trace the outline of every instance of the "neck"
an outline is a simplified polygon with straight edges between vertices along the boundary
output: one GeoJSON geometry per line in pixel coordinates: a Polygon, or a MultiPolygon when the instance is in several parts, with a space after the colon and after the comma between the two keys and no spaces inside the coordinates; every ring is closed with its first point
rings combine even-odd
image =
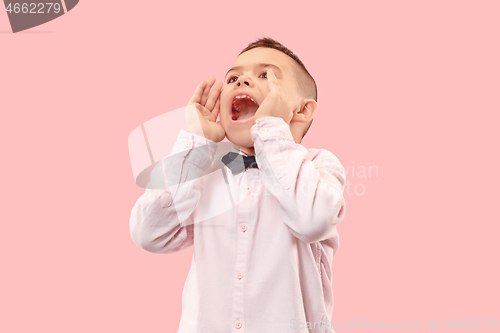
{"type": "Polygon", "coordinates": [[[255,152],[254,147],[240,147],[240,150],[246,154],[248,156],[254,156],[255,154],[255,152]]]}

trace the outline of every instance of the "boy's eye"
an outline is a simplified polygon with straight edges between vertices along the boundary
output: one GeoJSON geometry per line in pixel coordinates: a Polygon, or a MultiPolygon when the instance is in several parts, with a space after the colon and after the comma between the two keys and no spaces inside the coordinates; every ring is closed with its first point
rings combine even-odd
{"type": "Polygon", "coordinates": [[[237,79],[237,77],[235,76],[233,76],[229,78],[227,82],[228,83],[232,83],[236,81],[237,79]]]}
{"type": "Polygon", "coordinates": [[[267,72],[265,72],[263,73],[258,77],[266,76],[264,78],[268,79],[267,78],[267,72]]]}

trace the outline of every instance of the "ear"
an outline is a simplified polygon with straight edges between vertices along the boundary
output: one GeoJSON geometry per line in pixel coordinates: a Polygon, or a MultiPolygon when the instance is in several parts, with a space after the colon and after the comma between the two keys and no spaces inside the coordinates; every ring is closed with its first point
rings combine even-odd
{"type": "Polygon", "coordinates": [[[293,116],[291,120],[293,122],[307,123],[313,119],[317,111],[318,107],[318,105],[316,101],[312,99],[304,99],[301,103],[299,107],[293,112],[293,116]]]}

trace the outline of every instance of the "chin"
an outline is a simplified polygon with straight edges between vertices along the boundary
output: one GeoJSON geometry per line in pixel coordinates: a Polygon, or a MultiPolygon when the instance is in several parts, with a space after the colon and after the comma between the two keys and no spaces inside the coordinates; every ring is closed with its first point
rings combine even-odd
{"type": "Polygon", "coordinates": [[[231,143],[235,144],[241,147],[249,148],[254,146],[254,143],[251,138],[250,131],[252,124],[248,124],[248,126],[241,126],[241,125],[236,128],[234,126],[230,126],[226,130],[226,135],[228,139],[231,143]]]}

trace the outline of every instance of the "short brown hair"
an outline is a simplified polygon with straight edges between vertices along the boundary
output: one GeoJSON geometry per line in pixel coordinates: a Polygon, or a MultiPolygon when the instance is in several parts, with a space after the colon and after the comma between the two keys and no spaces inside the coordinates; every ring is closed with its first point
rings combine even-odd
{"type": "MultiPolygon", "coordinates": [[[[313,78],[308,71],[305,66],[299,58],[289,49],[282,44],[275,40],[271,38],[267,37],[263,37],[251,43],[245,48],[241,51],[239,55],[245,52],[258,47],[272,48],[282,52],[290,57],[300,66],[301,70],[295,71],[294,74],[298,83],[300,90],[304,97],[313,99],[317,102],[317,87],[315,82],[313,78]]],[[[304,131],[303,136],[306,134],[313,120],[311,120],[304,131]]]]}

